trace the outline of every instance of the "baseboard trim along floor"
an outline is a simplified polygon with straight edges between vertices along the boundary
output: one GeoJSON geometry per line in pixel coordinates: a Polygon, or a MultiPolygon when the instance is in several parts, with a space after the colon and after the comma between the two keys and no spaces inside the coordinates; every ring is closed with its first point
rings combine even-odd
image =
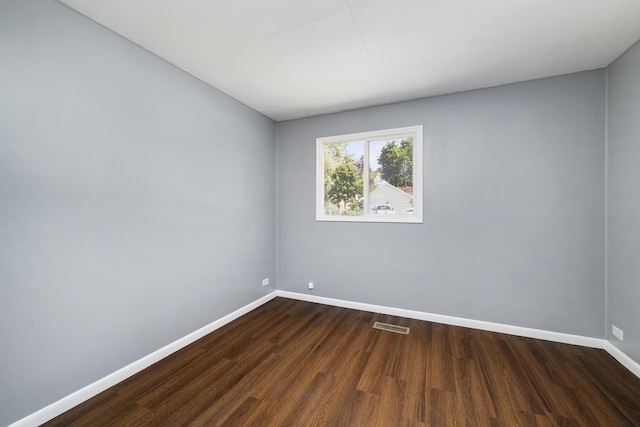
{"type": "Polygon", "coordinates": [[[636,362],[619,349],[609,342],[610,341],[602,340],[605,342],[604,346],[604,350],[606,351],[620,363],[633,373],[635,375],[640,379],[640,364],[636,362]]]}
{"type": "Polygon", "coordinates": [[[636,376],[640,378],[640,365],[608,341],[603,339],[582,336],[509,325],[409,310],[291,292],[277,290],[253,302],[144,357],[93,383],[61,399],[14,423],[10,427],[29,427],[44,423],[102,392],[210,333],[275,298],[280,297],[340,307],[385,314],[451,325],[483,330],[601,349],[604,349],[636,376]]]}
{"type": "Polygon", "coordinates": [[[10,425],[9,427],[31,427],[40,425],[52,419],[141,371],[162,359],[205,336],[271,300],[277,296],[275,291],[249,304],[175,341],[148,355],[65,397],[10,425]]]}
{"type": "Polygon", "coordinates": [[[640,379],[640,365],[607,340],[603,339],[556,332],[476,320],[403,309],[343,300],[285,291],[276,290],[277,296],[311,302],[385,314],[439,323],[513,335],[594,348],[603,349],[640,379]]]}
{"type": "Polygon", "coordinates": [[[548,331],[489,322],[423,312],[363,303],[342,300],[284,291],[276,291],[278,296],[329,305],[397,316],[445,324],[489,331],[570,344],[600,349],[604,348],[604,340],[595,338],[548,331]]]}

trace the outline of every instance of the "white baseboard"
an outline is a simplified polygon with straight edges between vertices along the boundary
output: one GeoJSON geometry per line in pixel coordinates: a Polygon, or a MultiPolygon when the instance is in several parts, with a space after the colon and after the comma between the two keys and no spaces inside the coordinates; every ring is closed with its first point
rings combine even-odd
{"type": "Polygon", "coordinates": [[[144,357],[32,414],[13,423],[8,427],[28,427],[37,426],[50,420],[142,370],[260,306],[276,297],[280,297],[366,311],[477,329],[557,342],[601,349],[606,351],[634,374],[640,378],[640,365],[608,341],[601,339],[529,328],[416,311],[304,294],[286,291],[277,290],[253,302],[144,357]]]}
{"type": "Polygon", "coordinates": [[[422,320],[501,333],[545,340],[594,348],[603,349],[640,379],[640,365],[607,340],[603,339],[582,336],[536,329],[489,322],[409,310],[349,301],[286,291],[276,290],[277,296],[287,298],[341,307],[422,320]]]}
{"type": "Polygon", "coordinates": [[[13,423],[8,427],[29,427],[38,426],[48,421],[91,398],[166,357],[236,319],[262,305],[276,297],[276,292],[272,292],[249,304],[175,341],[148,355],[65,397],[13,423]]]}
{"type": "Polygon", "coordinates": [[[403,309],[322,297],[312,295],[276,290],[276,296],[329,305],[397,316],[446,324],[514,335],[551,341],[601,349],[605,348],[606,340],[595,338],[569,334],[529,328],[463,318],[429,313],[403,309]]]}
{"type": "Polygon", "coordinates": [[[613,357],[620,363],[638,377],[640,378],[640,364],[636,362],[632,359],[611,343],[609,341],[605,341],[605,345],[604,349],[613,357]]]}
{"type": "Polygon", "coordinates": [[[483,330],[551,341],[600,349],[604,349],[613,357],[636,376],[640,379],[640,364],[632,359],[606,339],[602,339],[529,328],[449,316],[362,303],[293,292],[277,290],[276,296],[329,305],[397,316],[483,330]]]}

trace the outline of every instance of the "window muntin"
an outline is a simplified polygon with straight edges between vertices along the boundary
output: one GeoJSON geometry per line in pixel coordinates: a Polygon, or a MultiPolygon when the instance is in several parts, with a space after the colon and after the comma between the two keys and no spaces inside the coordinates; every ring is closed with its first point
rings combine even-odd
{"type": "Polygon", "coordinates": [[[316,220],[321,221],[384,222],[399,222],[422,223],[422,126],[409,127],[346,135],[317,138],[317,173],[316,220]]]}

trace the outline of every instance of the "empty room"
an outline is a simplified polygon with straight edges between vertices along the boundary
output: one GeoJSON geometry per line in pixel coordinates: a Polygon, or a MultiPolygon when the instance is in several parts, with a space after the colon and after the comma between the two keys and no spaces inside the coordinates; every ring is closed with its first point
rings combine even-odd
{"type": "Polygon", "coordinates": [[[183,1],[1,0],[0,13],[0,425],[15,426],[539,426],[640,426],[640,20],[638,0],[487,1],[401,0],[255,0],[183,1]]]}

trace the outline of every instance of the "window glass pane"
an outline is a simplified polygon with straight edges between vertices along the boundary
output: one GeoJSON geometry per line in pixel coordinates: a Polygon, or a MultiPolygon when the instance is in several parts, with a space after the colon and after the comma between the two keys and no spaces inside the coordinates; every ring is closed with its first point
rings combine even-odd
{"type": "Polygon", "coordinates": [[[317,138],[316,187],[316,221],[408,223],[423,223],[422,198],[423,129],[421,125],[401,128],[382,130],[317,138]]]}
{"type": "Polygon", "coordinates": [[[369,199],[370,213],[378,215],[413,215],[413,138],[409,137],[371,141],[369,147],[370,180],[369,191],[369,199]]]}
{"type": "Polygon", "coordinates": [[[362,216],[364,211],[364,187],[363,183],[364,171],[364,141],[359,141],[344,143],[332,143],[323,145],[324,183],[324,215],[333,216],[362,216]]]}

